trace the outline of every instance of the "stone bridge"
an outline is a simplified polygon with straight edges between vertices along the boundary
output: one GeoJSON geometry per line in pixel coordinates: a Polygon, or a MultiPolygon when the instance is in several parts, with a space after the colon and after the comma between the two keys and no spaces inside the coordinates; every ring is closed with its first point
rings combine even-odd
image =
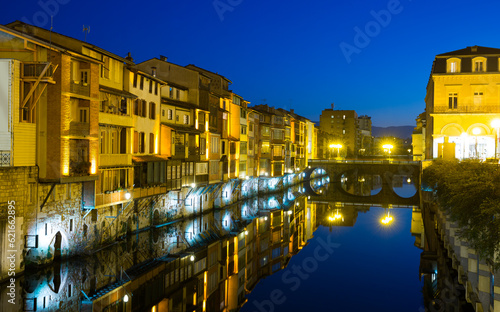
{"type": "Polygon", "coordinates": [[[317,199],[314,198],[317,193],[314,185],[310,185],[312,193],[311,200],[321,202],[341,202],[345,204],[352,204],[378,206],[388,207],[390,205],[394,207],[420,206],[420,192],[421,166],[420,162],[408,161],[398,161],[378,160],[374,161],[358,160],[313,160],[309,162],[311,169],[318,168],[324,169],[330,178],[330,183],[328,188],[324,194],[318,194],[317,199]],[[365,196],[352,194],[344,190],[341,183],[341,179],[347,174],[368,175],[377,175],[381,177],[381,191],[374,195],[365,196]],[[394,176],[405,176],[410,178],[415,183],[417,190],[413,196],[406,198],[397,195],[392,187],[394,176]]]}

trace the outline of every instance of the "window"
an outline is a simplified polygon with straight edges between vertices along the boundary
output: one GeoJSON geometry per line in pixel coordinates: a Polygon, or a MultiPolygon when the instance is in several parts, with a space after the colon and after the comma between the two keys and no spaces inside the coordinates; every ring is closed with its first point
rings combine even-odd
{"type": "Polygon", "coordinates": [[[107,79],[109,79],[110,65],[110,58],[107,56],[102,56],[103,65],[102,63],[101,66],[101,77],[107,79]]]}
{"type": "Polygon", "coordinates": [[[273,149],[273,156],[276,157],[281,157],[282,155],[282,146],[274,146],[273,149]]]}
{"type": "Polygon", "coordinates": [[[172,109],[168,109],[167,112],[167,118],[168,120],[172,120],[173,118],[173,113],[172,109]]]}
{"type": "Polygon", "coordinates": [[[106,139],[105,141],[106,135],[106,131],[100,131],[100,154],[106,154],[106,139]]]}
{"type": "Polygon", "coordinates": [[[153,80],[149,80],[149,93],[152,93],[153,91],[153,80]]]}
{"type": "Polygon", "coordinates": [[[241,119],[242,118],[246,118],[247,114],[247,113],[246,109],[242,108],[240,108],[241,119]]]}
{"type": "Polygon", "coordinates": [[[345,128],[344,130],[343,128],[342,133],[345,134],[346,132],[345,128]]]}
{"type": "Polygon", "coordinates": [[[80,108],[79,111],[79,121],[82,123],[87,123],[89,122],[88,115],[89,113],[88,108],[80,108]]]}
{"type": "Polygon", "coordinates": [[[134,148],[133,152],[136,153],[140,152],[139,151],[139,133],[136,131],[134,131],[134,148]]]}
{"type": "Polygon", "coordinates": [[[343,120],[345,120],[346,116],[344,114],[343,116],[343,120]]]}
{"type": "Polygon", "coordinates": [[[81,84],[84,86],[87,86],[88,84],[88,78],[89,72],[85,70],[86,71],[81,71],[81,78],[80,76],[81,80],[81,84]]]}
{"type": "Polygon", "coordinates": [[[133,83],[133,87],[136,88],[137,88],[137,73],[134,73],[133,83]]]}
{"type": "Polygon", "coordinates": [[[153,154],[155,149],[155,137],[153,133],[150,133],[150,139],[149,146],[150,144],[149,153],[153,154]]]}
{"type": "Polygon", "coordinates": [[[200,153],[201,155],[205,155],[206,153],[206,139],[204,138],[200,138],[200,153]]]}
{"type": "Polygon", "coordinates": [[[474,105],[478,105],[482,104],[483,94],[483,92],[474,92],[474,105]]]}
{"type": "Polygon", "coordinates": [[[154,120],[156,117],[156,104],[154,102],[150,102],[149,105],[149,118],[154,120]]]}
{"type": "Polygon", "coordinates": [[[176,89],[176,99],[179,100],[180,98],[180,90],[176,89]]]}
{"type": "Polygon", "coordinates": [[[139,101],[140,100],[136,99],[134,101],[134,115],[139,115],[139,101]]]}
{"type": "Polygon", "coordinates": [[[240,142],[240,154],[247,154],[247,142],[240,142]]]}
{"type": "Polygon", "coordinates": [[[249,131],[252,132],[253,132],[253,126],[254,126],[253,122],[250,122],[249,125],[249,131]]]}
{"type": "Polygon", "coordinates": [[[165,117],[165,111],[166,110],[162,109],[162,117],[165,117]]]}
{"type": "Polygon", "coordinates": [[[155,95],[158,95],[158,82],[155,82],[155,95]]]}
{"type": "Polygon", "coordinates": [[[261,153],[265,154],[270,152],[270,146],[269,142],[263,142],[262,145],[261,149],[261,153]]]}
{"type": "Polygon", "coordinates": [[[484,61],[480,60],[476,60],[478,61],[474,61],[474,72],[484,72],[485,67],[484,65],[484,61]]]}
{"type": "Polygon", "coordinates": [[[189,115],[184,115],[183,118],[183,123],[187,125],[189,124],[189,115]]]}
{"type": "Polygon", "coordinates": [[[452,73],[456,73],[457,71],[457,63],[458,62],[454,61],[450,63],[450,72],[452,73]]]}
{"type": "Polygon", "coordinates": [[[217,137],[212,137],[211,140],[211,153],[219,153],[219,138],[217,137]]]}
{"type": "Polygon", "coordinates": [[[241,126],[241,134],[247,134],[247,126],[241,126]]]}
{"type": "Polygon", "coordinates": [[[140,133],[139,134],[139,144],[138,142],[139,153],[144,153],[145,151],[145,134],[146,133],[142,132],[140,133]]]}
{"type": "Polygon", "coordinates": [[[142,111],[140,115],[143,117],[146,117],[147,115],[147,102],[146,100],[142,100],[142,111]]]}
{"type": "Polygon", "coordinates": [[[143,90],[144,86],[144,76],[141,76],[140,83],[140,89],[143,90]]]}
{"type": "Polygon", "coordinates": [[[174,91],[172,87],[169,87],[169,97],[172,98],[173,98],[173,91],[174,91]]]}
{"type": "Polygon", "coordinates": [[[457,109],[458,98],[458,94],[456,93],[449,93],[449,109],[457,109]]]}
{"type": "Polygon", "coordinates": [[[332,120],[334,117],[334,115],[331,115],[332,120]]]}
{"type": "Polygon", "coordinates": [[[222,141],[221,148],[221,154],[226,154],[226,142],[224,141],[222,141]]]}

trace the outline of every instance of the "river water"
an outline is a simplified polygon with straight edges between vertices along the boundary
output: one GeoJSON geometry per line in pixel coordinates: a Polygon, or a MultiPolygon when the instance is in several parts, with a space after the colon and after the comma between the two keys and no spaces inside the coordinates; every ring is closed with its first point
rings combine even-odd
{"type": "Polygon", "coordinates": [[[420,255],[425,248],[424,231],[415,176],[392,176],[392,178],[352,174],[342,177],[340,185],[332,185],[324,178],[293,187],[280,194],[259,197],[189,219],[181,220],[157,229],[137,233],[110,247],[88,256],[70,260],[47,267],[28,271],[16,281],[16,305],[7,302],[7,285],[2,285],[0,307],[2,311],[260,311],[440,311],[430,309],[429,297],[423,296],[424,280],[428,280],[435,294],[437,273],[421,272],[420,255]],[[399,198],[415,198],[415,205],[400,205],[399,198]]]}

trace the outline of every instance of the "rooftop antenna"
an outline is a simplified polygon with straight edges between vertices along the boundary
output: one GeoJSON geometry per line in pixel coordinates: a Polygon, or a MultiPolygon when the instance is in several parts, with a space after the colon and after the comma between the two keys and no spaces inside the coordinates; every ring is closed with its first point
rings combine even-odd
{"type": "Polygon", "coordinates": [[[86,42],[87,35],[90,31],[90,26],[85,27],[85,25],[83,25],[83,32],[85,33],[85,37],[84,41],[86,42]]]}

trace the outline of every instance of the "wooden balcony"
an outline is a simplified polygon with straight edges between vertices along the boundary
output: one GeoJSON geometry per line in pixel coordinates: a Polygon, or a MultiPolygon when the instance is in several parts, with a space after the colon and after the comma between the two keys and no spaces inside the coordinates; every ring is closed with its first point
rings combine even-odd
{"type": "Polygon", "coordinates": [[[49,62],[23,62],[22,75],[23,80],[27,81],[32,80],[36,80],[40,79],[41,81],[48,82],[53,82],[53,77],[54,73],[58,66],[52,64],[49,62]]]}
{"type": "Polygon", "coordinates": [[[100,206],[109,205],[126,201],[125,195],[127,192],[127,190],[116,190],[118,191],[109,192],[98,194],[96,194],[95,202],[96,206],[100,206]]]}
{"type": "Polygon", "coordinates": [[[102,154],[98,157],[100,157],[99,162],[99,166],[101,167],[118,166],[131,166],[132,164],[132,154],[102,154]]]}
{"type": "Polygon", "coordinates": [[[72,121],[70,124],[70,126],[69,135],[74,136],[82,137],[85,136],[89,136],[90,134],[90,125],[89,123],[77,122],[72,121]]]}
{"type": "Polygon", "coordinates": [[[70,92],[76,94],[88,97],[90,97],[90,85],[81,83],[77,83],[73,81],[71,81],[70,86],[70,92]]]}
{"type": "Polygon", "coordinates": [[[151,196],[155,195],[164,194],[167,192],[167,186],[153,186],[155,187],[138,188],[134,188],[133,193],[133,198],[139,198],[151,196]]]}

